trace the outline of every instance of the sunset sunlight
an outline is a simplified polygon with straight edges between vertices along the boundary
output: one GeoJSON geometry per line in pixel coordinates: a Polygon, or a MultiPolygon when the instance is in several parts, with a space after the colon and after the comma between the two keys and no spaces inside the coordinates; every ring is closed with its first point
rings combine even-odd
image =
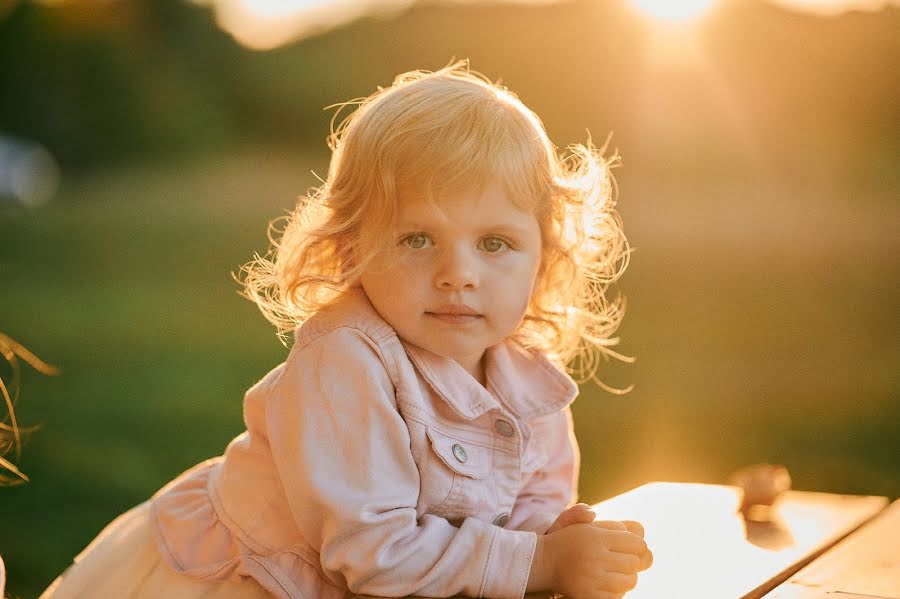
{"type": "MultiPolygon", "coordinates": [[[[416,0],[193,0],[199,4],[213,5],[219,26],[246,47],[258,50],[268,50],[348,24],[360,18],[372,16],[399,14],[416,4],[416,0]]],[[[678,2],[667,0],[629,0],[632,7],[651,20],[664,24],[680,25],[704,17],[716,4],[716,0],[685,0],[678,2]]],[[[768,0],[791,10],[824,14],[836,14],[853,10],[876,10],[900,4],[900,0],[768,0]]],[[[510,4],[547,4],[555,0],[505,0],[510,4]]],[[[447,0],[461,4],[477,3],[481,0],[447,0]]],[[[39,0],[50,4],[63,3],[67,0],[39,0]]]]}
{"type": "Polygon", "coordinates": [[[674,21],[685,20],[700,16],[712,7],[716,0],[684,0],[680,2],[671,2],[667,0],[632,0],[636,7],[647,14],[655,18],[674,21]]]}

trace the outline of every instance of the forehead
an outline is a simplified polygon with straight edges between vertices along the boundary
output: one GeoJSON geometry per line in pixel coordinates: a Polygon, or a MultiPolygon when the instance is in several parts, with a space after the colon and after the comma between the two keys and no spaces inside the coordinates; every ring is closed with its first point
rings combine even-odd
{"type": "Polygon", "coordinates": [[[475,184],[435,193],[409,190],[400,194],[398,204],[398,224],[415,224],[410,221],[428,221],[434,224],[445,224],[469,222],[482,222],[487,225],[498,221],[513,224],[525,224],[536,220],[533,205],[510,192],[507,187],[496,181],[492,181],[485,184],[475,184]]]}

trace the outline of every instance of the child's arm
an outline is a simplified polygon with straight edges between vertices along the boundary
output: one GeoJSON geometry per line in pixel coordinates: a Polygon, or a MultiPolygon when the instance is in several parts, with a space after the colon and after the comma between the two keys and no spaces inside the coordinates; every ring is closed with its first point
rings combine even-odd
{"type": "Polygon", "coordinates": [[[443,518],[427,514],[417,520],[416,508],[420,485],[418,469],[411,453],[409,431],[399,411],[392,381],[385,367],[379,345],[360,330],[346,327],[329,332],[293,351],[280,380],[269,398],[266,420],[268,436],[277,471],[289,502],[293,521],[284,523],[319,553],[317,560],[325,577],[355,593],[389,597],[412,595],[443,597],[459,594],[499,598],[523,596],[537,539],[533,533],[504,529],[469,517],[457,528],[443,518]]]}
{"type": "Polygon", "coordinates": [[[544,534],[566,508],[575,499],[580,458],[574,432],[570,407],[566,409],[553,416],[554,420],[542,430],[547,438],[542,440],[546,445],[545,453],[549,456],[548,461],[533,475],[520,492],[512,511],[507,528],[533,531],[539,534],[544,534]]]}

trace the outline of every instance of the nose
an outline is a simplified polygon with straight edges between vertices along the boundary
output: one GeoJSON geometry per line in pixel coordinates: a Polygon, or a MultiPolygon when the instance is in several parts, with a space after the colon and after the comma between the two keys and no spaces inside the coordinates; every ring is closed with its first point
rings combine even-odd
{"type": "Polygon", "coordinates": [[[440,254],[434,280],[435,287],[442,290],[473,290],[479,286],[479,278],[476,258],[467,249],[450,247],[440,254]]]}

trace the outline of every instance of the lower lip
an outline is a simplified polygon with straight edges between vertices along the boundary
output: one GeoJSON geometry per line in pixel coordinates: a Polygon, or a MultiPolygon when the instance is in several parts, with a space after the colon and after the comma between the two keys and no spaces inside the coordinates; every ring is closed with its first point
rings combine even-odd
{"type": "Polygon", "coordinates": [[[453,324],[466,324],[475,322],[481,319],[483,317],[479,315],[446,314],[434,313],[427,313],[427,315],[446,323],[453,324]]]}

